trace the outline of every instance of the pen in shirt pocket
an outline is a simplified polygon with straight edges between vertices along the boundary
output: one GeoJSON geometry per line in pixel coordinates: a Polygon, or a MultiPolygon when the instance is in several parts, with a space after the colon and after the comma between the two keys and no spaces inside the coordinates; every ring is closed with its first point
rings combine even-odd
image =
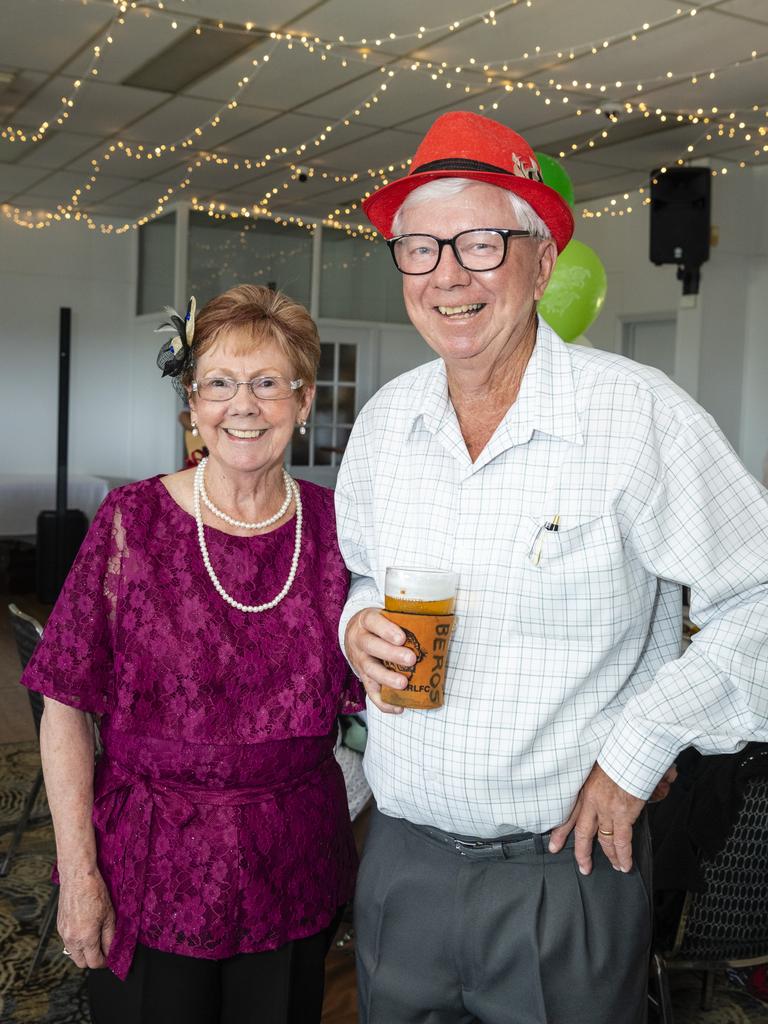
{"type": "Polygon", "coordinates": [[[538,529],[529,553],[529,561],[535,566],[539,565],[542,557],[545,539],[548,533],[556,533],[559,529],[560,515],[556,514],[542,526],[538,529]]]}

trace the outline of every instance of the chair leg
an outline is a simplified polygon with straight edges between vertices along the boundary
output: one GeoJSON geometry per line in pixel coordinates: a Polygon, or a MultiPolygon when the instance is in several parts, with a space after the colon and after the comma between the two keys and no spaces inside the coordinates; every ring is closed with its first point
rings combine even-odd
{"type": "Polygon", "coordinates": [[[668,976],[663,958],[660,954],[656,953],[653,956],[653,968],[659,996],[659,1007],[661,1018],[661,1024],[674,1024],[674,1018],[668,976]]]}
{"type": "Polygon", "coordinates": [[[41,787],[43,779],[42,771],[38,770],[33,785],[28,793],[19,819],[14,829],[10,844],[0,864],[0,877],[5,877],[8,873],[13,858],[21,840],[22,836],[30,821],[31,813],[41,787]]]}
{"type": "Polygon", "coordinates": [[[59,898],[59,886],[54,884],[45,910],[40,929],[40,939],[34,955],[25,978],[24,985],[28,984],[42,959],[52,931],[55,924],[59,898]]]}
{"type": "Polygon", "coordinates": [[[711,970],[707,970],[704,974],[704,979],[702,989],[701,1008],[708,1011],[712,1008],[714,996],[715,972],[711,970]]]}

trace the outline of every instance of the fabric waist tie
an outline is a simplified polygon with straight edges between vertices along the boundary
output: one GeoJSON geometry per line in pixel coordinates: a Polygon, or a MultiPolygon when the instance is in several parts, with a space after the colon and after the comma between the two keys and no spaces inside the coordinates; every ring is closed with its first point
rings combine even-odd
{"type": "Polygon", "coordinates": [[[145,890],[150,835],[154,813],[158,814],[177,827],[183,827],[196,816],[198,804],[232,807],[256,803],[289,789],[294,790],[321,774],[324,768],[335,763],[331,754],[324,762],[293,778],[271,786],[245,786],[220,789],[189,786],[174,786],[136,773],[105,755],[98,766],[98,794],[94,800],[92,821],[98,831],[108,834],[118,833],[128,841],[122,844],[128,851],[123,858],[122,872],[113,877],[118,899],[116,910],[116,929],[106,964],[122,981],[128,975],[138,937],[145,890]],[[120,905],[125,903],[127,893],[136,910],[129,918],[120,911],[120,905]]]}

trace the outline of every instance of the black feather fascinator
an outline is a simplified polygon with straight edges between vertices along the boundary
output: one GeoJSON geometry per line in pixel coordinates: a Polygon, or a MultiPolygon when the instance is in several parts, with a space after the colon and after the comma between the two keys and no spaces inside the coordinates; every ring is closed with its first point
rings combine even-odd
{"type": "Polygon", "coordinates": [[[192,342],[194,337],[196,301],[192,296],[187,307],[186,313],[183,317],[171,307],[164,307],[169,318],[155,329],[155,333],[170,331],[172,336],[159,350],[156,362],[164,377],[168,376],[173,377],[173,386],[185,401],[187,397],[179,377],[192,362],[192,342]]]}

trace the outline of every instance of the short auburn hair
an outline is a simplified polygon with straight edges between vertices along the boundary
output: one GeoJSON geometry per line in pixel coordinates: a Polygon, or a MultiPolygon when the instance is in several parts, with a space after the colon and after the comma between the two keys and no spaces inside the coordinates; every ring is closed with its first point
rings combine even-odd
{"type": "Polygon", "coordinates": [[[220,335],[228,330],[239,329],[249,335],[255,345],[265,340],[276,342],[291,364],[295,376],[303,381],[304,388],[315,384],[320,358],[320,342],[316,324],[306,308],[283,293],[263,286],[244,284],[235,287],[210,300],[196,316],[194,334],[192,341],[192,362],[182,375],[181,382],[188,392],[191,387],[198,359],[214,345],[220,335]]]}

